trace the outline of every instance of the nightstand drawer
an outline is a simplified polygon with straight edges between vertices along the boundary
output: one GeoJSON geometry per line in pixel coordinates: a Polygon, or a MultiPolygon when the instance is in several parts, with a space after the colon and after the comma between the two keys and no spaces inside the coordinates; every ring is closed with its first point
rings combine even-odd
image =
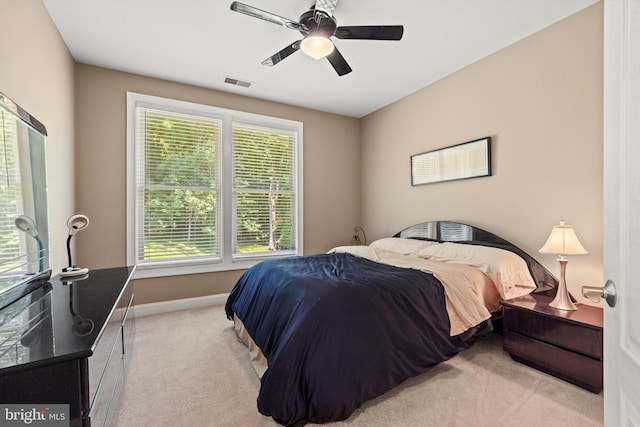
{"type": "Polygon", "coordinates": [[[550,374],[584,388],[598,394],[602,390],[603,380],[603,365],[602,361],[567,350],[509,331],[504,331],[504,350],[508,352],[514,360],[550,374]]]}
{"type": "Polygon", "coordinates": [[[587,355],[593,358],[603,360],[603,342],[602,329],[579,323],[569,321],[560,317],[553,317],[532,311],[516,309],[504,306],[504,329],[536,339],[587,355]]]}

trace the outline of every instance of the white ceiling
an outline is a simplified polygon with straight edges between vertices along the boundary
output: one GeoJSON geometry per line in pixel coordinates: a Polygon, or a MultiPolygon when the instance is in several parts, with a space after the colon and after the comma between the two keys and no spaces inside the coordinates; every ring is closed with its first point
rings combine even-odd
{"type": "MultiPolygon", "coordinates": [[[[231,11],[227,0],[42,0],[75,60],[79,62],[264,99],[355,117],[361,117],[389,104],[598,1],[596,0],[340,0],[334,14],[339,25],[405,25],[402,41],[333,40],[354,71],[340,78],[325,59],[317,61],[299,51],[273,67],[261,66],[261,61],[302,37],[297,31],[231,11]],[[253,82],[249,89],[224,83],[225,76],[253,82]]],[[[296,21],[312,4],[313,0],[242,0],[247,4],[296,21]]]]}

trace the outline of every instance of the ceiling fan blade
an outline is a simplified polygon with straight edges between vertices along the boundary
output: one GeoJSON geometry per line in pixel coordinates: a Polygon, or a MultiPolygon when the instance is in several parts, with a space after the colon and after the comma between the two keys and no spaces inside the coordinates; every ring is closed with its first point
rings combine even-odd
{"type": "Polygon", "coordinates": [[[333,16],[333,14],[338,2],[338,0],[316,0],[314,9],[317,11],[325,12],[328,16],[333,16]]]}
{"type": "Polygon", "coordinates": [[[340,77],[351,72],[352,70],[344,58],[334,45],[334,51],[326,57],[340,77]]]}
{"type": "Polygon", "coordinates": [[[231,3],[230,9],[233,11],[250,16],[283,26],[292,29],[300,31],[307,31],[306,27],[297,22],[251,6],[235,1],[231,3]]]}
{"type": "Polygon", "coordinates": [[[403,35],[403,25],[386,25],[384,26],[342,26],[337,28],[334,36],[340,39],[359,39],[382,40],[400,40],[403,35]]]}
{"type": "Polygon", "coordinates": [[[301,40],[298,40],[270,57],[261,62],[264,65],[271,66],[275,65],[286,58],[300,49],[300,44],[301,40]]]}

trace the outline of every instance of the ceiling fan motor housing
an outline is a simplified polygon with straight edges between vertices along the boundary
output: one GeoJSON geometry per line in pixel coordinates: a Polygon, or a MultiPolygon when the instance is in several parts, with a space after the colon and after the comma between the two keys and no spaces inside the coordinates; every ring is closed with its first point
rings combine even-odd
{"type": "Polygon", "coordinates": [[[326,14],[326,13],[320,11],[316,11],[312,7],[312,9],[302,14],[299,19],[299,23],[307,29],[307,32],[300,31],[303,35],[316,34],[320,33],[324,35],[328,38],[335,34],[337,27],[337,22],[335,18],[326,14]]]}

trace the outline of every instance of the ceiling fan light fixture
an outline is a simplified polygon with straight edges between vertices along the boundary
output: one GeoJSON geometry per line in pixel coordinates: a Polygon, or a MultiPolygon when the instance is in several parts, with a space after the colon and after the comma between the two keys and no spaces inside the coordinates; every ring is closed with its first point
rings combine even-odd
{"type": "Polygon", "coordinates": [[[317,60],[325,57],[332,53],[334,49],[334,46],[330,39],[323,35],[309,35],[302,40],[300,48],[307,55],[317,60]]]}

